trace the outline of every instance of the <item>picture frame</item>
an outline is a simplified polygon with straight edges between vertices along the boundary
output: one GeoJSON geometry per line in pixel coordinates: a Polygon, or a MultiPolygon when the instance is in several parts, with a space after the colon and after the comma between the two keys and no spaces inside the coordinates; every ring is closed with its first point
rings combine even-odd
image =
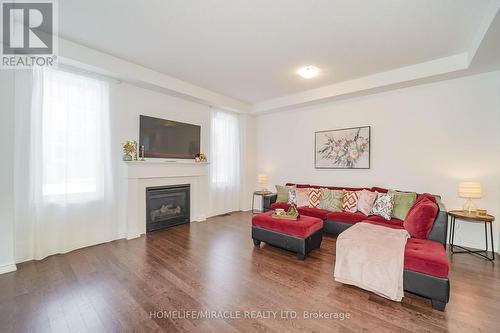
{"type": "Polygon", "coordinates": [[[319,131],[315,132],[314,152],[315,160],[315,169],[370,169],[371,155],[371,126],[356,127],[319,131]]]}

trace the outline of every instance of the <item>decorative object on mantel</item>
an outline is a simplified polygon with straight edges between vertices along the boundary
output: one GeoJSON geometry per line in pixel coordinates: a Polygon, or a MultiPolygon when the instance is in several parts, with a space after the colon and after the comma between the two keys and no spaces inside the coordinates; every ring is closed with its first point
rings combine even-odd
{"type": "Polygon", "coordinates": [[[370,138],[371,126],[366,126],[360,127],[315,132],[315,168],[320,169],[370,169],[370,138]]]}
{"type": "Polygon", "coordinates": [[[203,153],[199,153],[201,154],[196,154],[195,157],[195,162],[207,162],[207,158],[205,154],[203,153]]]}
{"type": "Polygon", "coordinates": [[[123,159],[124,161],[128,161],[137,160],[137,142],[135,141],[129,141],[131,140],[124,142],[122,145],[124,156],[123,154],[123,159]]]}
{"type": "Polygon", "coordinates": [[[141,156],[140,161],[145,161],[145,149],[144,145],[141,145],[141,156]]]}
{"type": "Polygon", "coordinates": [[[475,211],[477,207],[475,205],[472,199],[477,199],[481,198],[481,184],[477,182],[460,182],[458,190],[459,197],[467,199],[463,206],[463,210],[469,213],[475,211]]]}

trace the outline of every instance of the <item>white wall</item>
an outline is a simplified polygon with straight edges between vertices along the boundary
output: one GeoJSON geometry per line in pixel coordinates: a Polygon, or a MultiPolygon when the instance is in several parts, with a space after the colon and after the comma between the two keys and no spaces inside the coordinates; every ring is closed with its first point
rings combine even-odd
{"type": "MultiPolygon", "coordinates": [[[[146,89],[137,87],[126,83],[110,83],[110,106],[112,117],[112,123],[115,139],[114,146],[119,147],[123,141],[130,140],[138,140],[139,136],[139,115],[145,115],[200,125],[202,129],[201,138],[201,152],[208,152],[210,114],[210,110],[207,106],[176,97],[171,96],[146,89]]],[[[121,151],[117,149],[117,158],[121,158],[121,151]]]]}
{"type": "Polygon", "coordinates": [[[0,274],[10,271],[15,270],[14,257],[14,236],[13,189],[13,178],[14,116],[14,71],[0,70],[0,140],[2,148],[0,167],[0,274]]]}
{"type": "MultiPolygon", "coordinates": [[[[457,185],[462,180],[476,180],[482,183],[484,195],[477,203],[498,217],[500,212],[500,175],[499,171],[500,157],[500,103],[499,96],[500,72],[485,74],[413,87],[273,114],[262,115],[257,118],[257,171],[269,174],[271,184],[281,184],[287,181],[325,185],[380,186],[397,189],[440,194],[448,209],[460,209],[463,200],[457,197],[457,185]],[[362,126],[371,125],[371,170],[318,170],[314,168],[314,131],[362,126]]],[[[479,225],[461,224],[457,227],[456,243],[474,247],[484,247],[484,229],[479,225]]],[[[497,251],[499,228],[496,222],[494,235],[497,251]]]]}
{"type": "MultiPolygon", "coordinates": [[[[113,156],[111,156],[117,177],[116,182],[118,189],[119,203],[117,207],[118,219],[116,234],[116,238],[124,238],[126,233],[125,216],[126,210],[123,206],[126,196],[126,187],[119,177],[119,168],[122,156],[121,143],[127,140],[139,140],[139,115],[146,115],[200,125],[202,129],[201,138],[201,151],[207,153],[209,148],[210,108],[204,104],[139,87],[123,82],[109,80],[110,90],[111,134],[113,156]]],[[[242,169],[242,187],[241,210],[249,209],[250,198],[247,193],[254,189],[248,190],[250,182],[254,182],[255,164],[255,120],[252,116],[240,115],[244,145],[242,153],[245,157],[245,164],[254,166],[242,169]]],[[[33,255],[33,226],[16,220],[15,229],[15,251],[16,263],[32,259],[33,255]]],[[[14,83],[5,84],[10,87],[13,95],[15,89],[15,108],[19,111],[30,107],[31,91],[31,71],[19,71],[14,89],[14,83]]],[[[7,143],[8,148],[7,153],[12,154],[10,147],[13,138],[14,106],[10,112],[5,112],[9,119],[4,123],[2,111],[2,127],[6,126],[6,131],[2,131],[2,135],[6,137],[3,141],[7,143]]],[[[202,216],[207,217],[209,189],[207,183],[200,187],[203,192],[202,197],[206,199],[202,206],[202,216]]],[[[9,178],[2,178],[0,182],[12,181],[12,167],[9,163],[9,169],[4,172],[2,163],[2,176],[8,174],[9,178]]],[[[8,195],[12,195],[13,189],[11,184],[0,189],[8,195]]],[[[13,239],[6,230],[0,237],[6,236],[12,243],[13,239]]],[[[2,205],[12,205],[12,201],[2,200],[2,205]]],[[[9,242],[5,241],[0,246],[8,247],[9,242]]],[[[4,84],[2,84],[2,93],[9,91],[3,89],[4,84]]],[[[19,165],[20,170],[27,166],[19,165]]],[[[12,161],[12,157],[5,160],[12,161]]]]}
{"type": "MultiPolygon", "coordinates": [[[[250,210],[253,197],[252,194],[256,189],[257,173],[256,169],[257,165],[256,138],[256,118],[251,115],[240,115],[240,121],[242,141],[241,153],[242,153],[241,160],[242,176],[241,191],[240,204],[241,210],[245,211],[250,210]]],[[[257,199],[256,204],[257,206],[257,199]]]]}
{"type": "MultiPolygon", "coordinates": [[[[180,98],[167,95],[125,83],[110,83],[110,103],[112,134],[112,147],[115,147],[113,159],[119,162],[122,158],[121,143],[127,140],[135,140],[139,143],[139,115],[143,115],[200,125],[201,127],[201,152],[208,153],[209,142],[210,110],[208,106],[200,104],[180,98]]],[[[124,215],[127,211],[123,204],[126,203],[127,193],[126,183],[121,178],[118,182],[119,204],[118,210],[121,221],[127,221],[124,215]]],[[[201,198],[208,198],[209,192],[208,187],[208,183],[200,184],[201,198]]],[[[208,202],[202,202],[200,209],[201,219],[206,218],[207,214],[208,202]]],[[[123,223],[120,227],[120,236],[125,237],[125,226],[123,223]]]]}

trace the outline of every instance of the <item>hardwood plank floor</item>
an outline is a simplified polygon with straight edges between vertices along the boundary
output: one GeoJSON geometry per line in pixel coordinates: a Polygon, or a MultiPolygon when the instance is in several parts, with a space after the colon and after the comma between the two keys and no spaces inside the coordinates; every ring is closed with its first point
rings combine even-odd
{"type": "Polygon", "coordinates": [[[325,236],[320,250],[315,250],[302,262],[292,253],[263,244],[260,248],[254,247],[250,235],[251,213],[239,212],[227,216],[212,218],[204,222],[184,225],[152,233],[132,241],[120,240],[18,265],[18,271],[0,276],[0,332],[138,332],[155,331],[178,332],[366,332],[498,332],[500,328],[500,271],[491,262],[468,255],[456,255],[452,258],[451,281],[451,299],[444,313],[432,310],[430,301],[407,293],[402,303],[395,303],[354,287],[346,286],[334,281],[335,237],[325,236]],[[266,314],[261,311],[288,311],[278,314],[275,320],[261,317],[237,319],[182,318],[193,311],[233,311],[216,315],[252,317],[266,314]],[[331,313],[350,317],[312,320],[304,318],[304,311],[331,313]],[[178,318],[166,318],[167,311],[177,311],[178,318]],[[290,318],[295,313],[297,318],[290,318]]]}

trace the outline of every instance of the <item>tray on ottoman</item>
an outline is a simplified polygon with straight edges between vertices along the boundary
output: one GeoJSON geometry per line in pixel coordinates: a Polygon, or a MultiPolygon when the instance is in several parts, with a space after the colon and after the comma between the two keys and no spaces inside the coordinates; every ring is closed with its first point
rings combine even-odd
{"type": "Polygon", "coordinates": [[[302,216],[298,219],[294,221],[273,218],[273,212],[268,212],[256,215],[252,219],[252,237],[255,245],[258,246],[262,241],[272,245],[286,249],[297,253],[297,257],[302,260],[305,259],[305,256],[314,249],[319,248],[322,240],[322,236],[323,220],[314,217],[302,216]]]}

